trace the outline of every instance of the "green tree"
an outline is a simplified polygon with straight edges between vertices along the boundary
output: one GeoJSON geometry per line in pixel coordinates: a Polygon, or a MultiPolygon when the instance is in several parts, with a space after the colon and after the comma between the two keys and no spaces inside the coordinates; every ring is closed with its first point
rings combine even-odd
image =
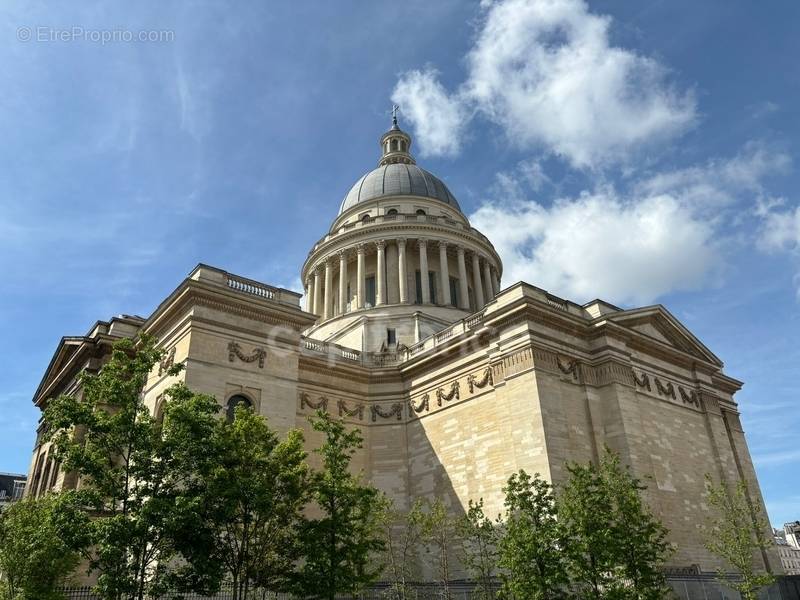
{"type": "Polygon", "coordinates": [[[302,529],[303,561],[298,580],[300,591],[307,597],[333,600],[338,593],[355,594],[376,580],[383,568],[374,557],[385,550],[381,530],[382,513],[385,504],[376,488],[362,482],[362,476],[351,473],[350,466],[353,455],[362,447],[363,440],[358,428],[348,431],[342,420],[334,420],[325,412],[319,411],[311,420],[313,429],[324,434],[324,442],[315,452],[321,456],[323,470],[313,473],[310,488],[314,504],[321,516],[307,520],[302,529]]]}
{"type": "Polygon", "coordinates": [[[423,514],[422,524],[423,539],[426,543],[429,552],[433,554],[433,561],[436,568],[437,578],[442,591],[440,596],[445,600],[449,600],[453,597],[450,589],[451,575],[450,557],[458,545],[459,539],[455,519],[450,516],[447,509],[440,499],[436,498],[433,502],[428,504],[427,509],[423,514]]]}
{"type": "Polygon", "coordinates": [[[573,587],[582,597],[600,599],[656,600],[665,597],[669,591],[663,575],[663,566],[672,550],[666,541],[667,531],[642,500],[642,494],[647,488],[625,468],[621,466],[618,456],[607,450],[599,464],[568,465],[570,478],[560,497],[559,513],[568,541],[565,545],[573,587]]]}
{"type": "Polygon", "coordinates": [[[503,490],[505,494],[504,534],[499,541],[499,566],[503,569],[501,573],[502,584],[501,593],[504,598],[524,598],[534,600],[553,600],[565,597],[564,589],[568,582],[567,565],[564,554],[565,546],[564,533],[558,519],[555,499],[552,486],[536,474],[532,477],[522,470],[511,476],[503,490]]]}
{"type": "Polygon", "coordinates": [[[89,544],[88,531],[88,518],[84,511],[80,495],[73,492],[66,492],[58,494],[49,494],[39,499],[29,498],[15,503],[0,514],[0,600],[47,600],[63,598],[56,590],[76,568],[89,544]]]}
{"type": "MultiPolygon", "coordinates": [[[[81,396],[62,395],[48,403],[44,416],[58,458],[66,471],[76,471],[81,478],[81,488],[92,494],[95,502],[91,527],[93,547],[90,566],[99,573],[97,590],[105,599],[144,598],[146,594],[157,594],[170,584],[176,551],[171,529],[183,516],[181,511],[186,505],[187,483],[191,481],[193,460],[204,453],[204,439],[216,418],[218,406],[213,398],[193,394],[183,386],[172,387],[167,394],[164,428],[148,411],[141,393],[149,374],[164,356],[153,337],[143,336],[136,342],[127,339],[115,342],[110,358],[97,374],[83,373],[79,378],[82,390],[81,396]],[[189,422],[179,424],[168,416],[172,410],[178,412],[189,422]]],[[[181,364],[169,369],[170,375],[178,374],[181,364]]]]}
{"type": "Polygon", "coordinates": [[[384,535],[386,574],[391,583],[393,596],[398,600],[406,600],[409,593],[409,583],[419,576],[418,561],[418,555],[421,544],[423,531],[423,510],[424,502],[418,498],[412,505],[409,511],[405,512],[393,510],[387,505],[382,521],[384,535]]]}
{"type": "Polygon", "coordinates": [[[291,429],[282,441],[276,432],[270,428],[265,418],[240,405],[236,408],[235,417],[231,422],[220,420],[209,444],[215,446],[219,459],[209,466],[202,498],[214,533],[212,545],[220,562],[232,581],[234,600],[245,600],[250,596],[251,586],[277,591],[286,591],[293,579],[302,548],[298,540],[303,520],[303,510],[308,498],[309,475],[302,432],[291,429]]]}
{"type": "Polygon", "coordinates": [[[499,526],[487,517],[484,512],[484,502],[482,498],[477,502],[470,500],[467,512],[457,523],[458,536],[461,542],[463,564],[471,578],[476,582],[476,590],[478,597],[487,600],[495,597],[493,579],[497,569],[498,557],[498,543],[500,532],[499,526]]]}
{"type": "Polygon", "coordinates": [[[760,503],[752,501],[746,482],[740,479],[733,491],[723,483],[715,486],[710,476],[706,475],[706,485],[709,503],[716,513],[705,528],[705,545],[708,550],[724,560],[734,568],[737,573],[732,576],[719,569],[718,576],[720,582],[738,591],[744,600],[755,600],[758,596],[758,590],[773,583],[776,578],[770,573],[763,572],[756,567],[756,561],[760,560],[760,554],[771,547],[772,541],[765,534],[769,526],[764,518],[760,503]]]}

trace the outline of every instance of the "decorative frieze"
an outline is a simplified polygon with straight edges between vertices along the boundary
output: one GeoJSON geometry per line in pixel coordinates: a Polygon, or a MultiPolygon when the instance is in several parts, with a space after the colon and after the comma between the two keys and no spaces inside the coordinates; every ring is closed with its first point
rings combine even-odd
{"type": "Polygon", "coordinates": [[[574,380],[578,380],[578,372],[579,364],[578,360],[570,360],[566,363],[562,361],[560,357],[556,356],[556,364],[558,368],[563,374],[567,375],[571,375],[574,380]]]}
{"type": "Polygon", "coordinates": [[[345,401],[341,399],[337,401],[338,413],[340,417],[344,416],[351,417],[356,417],[360,420],[363,420],[364,407],[363,404],[356,404],[353,408],[349,408],[345,402],[345,401]]]}
{"type": "Polygon", "coordinates": [[[473,374],[468,375],[467,380],[467,385],[468,385],[470,394],[474,393],[476,387],[477,388],[481,389],[488,386],[490,387],[494,385],[493,376],[493,371],[491,366],[485,369],[482,376],[479,379],[477,375],[473,374]]]}
{"type": "Polygon", "coordinates": [[[255,348],[251,354],[246,354],[242,352],[241,347],[237,342],[233,341],[228,343],[229,362],[234,362],[234,359],[238,357],[242,361],[246,363],[251,363],[257,360],[259,368],[263,368],[267,353],[265,349],[258,347],[255,348]]]}
{"type": "Polygon", "coordinates": [[[443,402],[448,402],[454,399],[459,401],[460,397],[460,383],[456,380],[451,383],[449,392],[445,392],[444,387],[437,389],[436,393],[437,403],[438,406],[441,407],[443,402]]]}
{"type": "Polygon", "coordinates": [[[320,396],[318,402],[313,402],[307,393],[301,391],[300,396],[300,405],[301,409],[308,407],[314,410],[321,410],[327,412],[328,398],[324,396],[320,396]]]}
{"type": "Polygon", "coordinates": [[[654,376],[654,380],[656,387],[658,393],[674,400],[677,400],[676,395],[674,387],[671,382],[667,382],[665,386],[659,378],[655,377],[654,376]]]}
{"type": "Polygon", "coordinates": [[[398,421],[402,420],[402,410],[403,406],[402,403],[394,403],[389,408],[389,410],[384,410],[380,405],[371,405],[371,414],[372,422],[376,422],[378,417],[385,419],[389,419],[394,416],[398,421]]]}
{"type": "Polygon", "coordinates": [[[648,391],[652,391],[650,380],[649,376],[645,373],[641,373],[638,377],[635,372],[636,371],[631,371],[633,372],[634,381],[637,387],[640,387],[648,391]]]}
{"type": "Polygon", "coordinates": [[[687,392],[683,387],[679,387],[679,391],[681,399],[684,404],[692,404],[700,408],[700,404],[698,396],[696,390],[690,390],[687,392]]]}
{"type": "Polygon", "coordinates": [[[419,414],[423,412],[427,412],[429,410],[430,398],[429,394],[427,393],[420,398],[419,404],[415,404],[413,399],[409,400],[409,415],[411,418],[415,414],[419,414]]]}

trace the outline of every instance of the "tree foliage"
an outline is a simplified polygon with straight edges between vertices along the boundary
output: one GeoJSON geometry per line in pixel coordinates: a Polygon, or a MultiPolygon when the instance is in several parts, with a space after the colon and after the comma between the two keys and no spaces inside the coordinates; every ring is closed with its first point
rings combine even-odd
{"type": "Polygon", "coordinates": [[[437,581],[441,588],[441,597],[445,600],[450,600],[452,596],[450,584],[452,567],[450,561],[451,556],[459,545],[458,533],[455,520],[449,513],[441,499],[437,498],[431,503],[427,503],[426,508],[422,515],[422,536],[429,552],[433,557],[437,581]]]}
{"type": "Polygon", "coordinates": [[[384,537],[386,576],[391,586],[392,597],[398,600],[406,600],[409,596],[410,591],[409,584],[420,576],[418,557],[421,546],[423,533],[423,512],[424,502],[418,498],[407,512],[396,511],[387,505],[384,510],[382,524],[384,537]]]}
{"type": "Polygon", "coordinates": [[[83,499],[76,492],[66,492],[59,494],[49,494],[39,499],[28,498],[13,504],[0,514],[0,600],[51,600],[63,598],[56,590],[76,568],[89,544],[88,531],[88,518],[83,509],[83,499]]]}
{"type": "Polygon", "coordinates": [[[484,512],[484,502],[482,498],[477,502],[469,501],[468,509],[465,515],[457,521],[457,533],[460,541],[462,562],[468,575],[476,582],[476,596],[484,600],[489,600],[495,597],[493,581],[497,568],[498,556],[498,544],[501,534],[501,527],[486,516],[484,512]]]}
{"type": "MultiPolygon", "coordinates": [[[[245,600],[250,595],[251,587],[280,591],[288,590],[293,579],[302,548],[299,541],[304,509],[308,496],[309,475],[302,432],[293,429],[282,439],[269,426],[265,418],[240,405],[232,421],[220,420],[207,444],[214,449],[215,460],[207,464],[204,475],[201,511],[208,515],[206,525],[211,531],[210,546],[223,571],[228,574],[233,584],[233,600],[245,600]]],[[[189,556],[196,560],[200,553],[189,556]]]]}
{"type": "MultiPolygon", "coordinates": [[[[173,530],[185,517],[192,504],[190,484],[194,473],[193,465],[205,452],[205,438],[216,420],[218,406],[214,398],[194,394],[181,385],[173,386],[167,393],[164,424],[159,423],[144,404],[142,390],[153,368],[165,356],[151,337],[143,336],[136,342],[126,339],[115,342],[110,358],[97,374],[84,372],[80,377],[82,392],[79,396],[63,395],[49,402],[43,415],[58,458],[66,471],[75,471],[81,478],[81,488],[95,500],[91,522],[92,548],[91,567],[99,573],[97,590],[105,599],[143,598],[148,594],[157,594],[174,583],[176,550],[173,530]]],[[[169,375],[178,374],[181,364],[169,369],[169,375]]]]}
{"type": "Polygon", "coordinates": [[[385,505],[377,489],[364,483],[360,475],[353,474],[350,469],[351,458],[362,446],[363,441],[359,429],[347,430],[342,420],[335,420],[323,411],[319,411],[311,420],[313,429],[324,435],[324,443],[314,451],[321,457],[323,469],[312,474],[310,487],[313,503],[320,515],[307,520],[302,527],[301,536],[304,560],[299,573],[298,588],[306,597],[334,599],[340,593],[355,594],[377,579],[383,569],[374,558],[385,550],[381,533],[382,512],[385,505]]]}
{"type": "Polygon", "coordinates": [[[607,450],[599,464],[569,465],[570,478],[560,497],[559,512],[568,542],[564,547],[568,559],[572,588],[585,598],[604,599],[631,599],[652,600],[665,597],[668,591],[663,573],[663,566],[671,551],[666,541],[667,531],[644,504],[640,495],[646,488],[627,469],[622,467],[617,456],[607,450]]]}
{"type": "Polygon", "coordinates": [[[532,600],[553,600],[564,597],[564,587],[568,583],[567,568],[564,553],[565,546],[564,533],[558,519],[555,498],[552,486],[536,474],[532,477],[522,470],[510,477],[504,489],[505,497],[504,534],[499,543],[499,564],[502,569],[502,594],[504,598],[528,598],[532,600]]]}
{"type": "Polygon", "coordinates": [[[763,572],[755,566],[760,560],[760,553],[770,548],[772,543],[765,533],[770,527],[763,517],[760,503],[752,500],[745,480],[740,480],[732,491],[725,483],[715,485],[707,474],[706,483],[709,503],[716,513],[705,528],[705,545],[709,551],[726,561],[737,572],[732,576],[719,568],[718,575],[720,582],[731,587],[739,592],[744,600],[755,600],[758,596],[758,590],[773,583],[776,578],[770,573],[763,572]]]}

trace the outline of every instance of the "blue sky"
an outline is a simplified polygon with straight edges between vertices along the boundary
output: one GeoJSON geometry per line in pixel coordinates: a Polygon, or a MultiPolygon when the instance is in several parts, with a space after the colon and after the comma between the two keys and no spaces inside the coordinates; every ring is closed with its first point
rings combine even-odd
{"type": "Polygon", "coordinates": [[[519,0],[473,3],[440,0],[435,2],[221,3],[5,2],[0,9],[0,271],[0,326],[4,335],[0,359],[0,470],[26,472],[38,414],[30,400],[61,335],[84,334],[93,322],[120,313],[147,315],[199,261],[278,285],[295,287],[306,250],[325,232],[349,186],[378,159],[377,138],[388,125],[391,98],[401,104],[401,121],[414,135],[419,163],[444,178],[475,224],[492,238],[505,261],[504,285],[520,278],[580,302],[599,296],[623,306],[662,302],[724,360],[728,374],[747,382],[738,399],[772,522],[800,519],[797,387],[800,269],[799,150],[800,76],[798,69],[800,5],[787,0],[770,3],[769,11],[747,1],[599,2],[519,0]],[[169,32],[163,42],[94,41],[105,32],[141,32],[169,32]]]}

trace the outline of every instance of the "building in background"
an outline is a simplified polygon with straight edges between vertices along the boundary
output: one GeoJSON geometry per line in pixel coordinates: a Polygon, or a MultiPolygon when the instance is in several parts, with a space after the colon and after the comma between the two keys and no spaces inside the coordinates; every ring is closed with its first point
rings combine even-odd
{"type": "MultiPolygon", "coordinates": [[[[502,262],[490,240],[472,226],[445,183],[417,165],[410,151],[412,139],[394,122],[380,140],[380,162],[347,191],[329,230],[313,245],[301,270],[306,305],[301,309],[300,294],[199,264],[147,318],[122,316],[96,323],[85,336],[63,337],[32,400],[42,409],[59,393],[81,394],[76,378],[81,371],[98,371],[116,339],[147,333],[158,337],[167,357],[154,369],[144,391],[146,403],[156,417],[161,413],[166,389],[180,380],[193,390],[215,396],[228,415],[238,403],[250,406],[281,432],[300,427],[312,448],[321,442],[307,418],[321,409],[362,430],[365,442],[354,464],[402,510],[418,498],[440,498],[454,515],[462,514],[470,499],[484,498],[487,515],[502,511],[504,482],[517,469],[538,473],[557,485],[567,479],[566,463],[596,461],[606,446],[617,452],[638,478],[648,481],[647,502],[667,526],[676,549],[669,569],[709,577],[723,564],[706,550],[698,526],[711,516],[705,497],[705,475],[732,485],[744,478],[755,504],[764,506],[734,397],[743,384],[724,373],[722,362],[662,305],[622,309],[600,299],[580,305],[521,281],[502,287],[502,262]],[[169,366],[180,361],[186,367],[178,376],[168,375],[169,366]]],[[[74,475],[62,473],[40,434],[31,458],[29,495],[76,486],[74,475]]],[[[758,555],[759,566],[779,574],[782,565],[775,551],[758,555]]]]}
{"type": "Polygon", "coordinates": [[[784,524],[783,529],[774,529],[775,540],[783,569],[787,575],[800,575],[800,522],[796,522],[784,524]]]}
{"type": "Polygon", "coordinates": [[[0,512],[12,502],[22,498],[26,487],[27,475],[21,474],[8,473],[0,472],[0,512]]]}

